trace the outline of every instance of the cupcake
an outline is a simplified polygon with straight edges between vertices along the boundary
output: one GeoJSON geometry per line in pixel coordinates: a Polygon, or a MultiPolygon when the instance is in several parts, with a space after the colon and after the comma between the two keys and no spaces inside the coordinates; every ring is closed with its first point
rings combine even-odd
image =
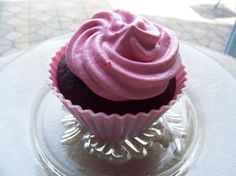
{"type": "Polygon", "coordinates": [[[56,94],[64,105],[78,120],[84,128],[101,139],[108,141],[119,141],[132,138],[139,135],[146,130],[149,126],[169,109],[176,101],[181,94],[185,86],[186,76],[179,52],[179,46],[177,37],[168,29],[158,24],[153,23],[146,19],[121,10],[115,10],[113,11],[106,11],[95,14],[92,18],[80,26],[70,39],[67,45],[61,48],[53,58],[50,64],[50,73],[51,87],[55,90],[56,94]]]}

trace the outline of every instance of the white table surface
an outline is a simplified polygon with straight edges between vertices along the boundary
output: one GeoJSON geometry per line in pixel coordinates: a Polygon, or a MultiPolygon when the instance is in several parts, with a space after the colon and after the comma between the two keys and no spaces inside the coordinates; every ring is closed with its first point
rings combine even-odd
{"type": "MultiPolygon", "coordinates": [[[[228,57],[197,46],[193,46],[187,43],[181,42],[181,55],[188,71],[188,79],[187,91],[191,98],[197,111],[201,125],[204,129],[204,139],[201,145],[202,147],[198,160],[192,167],[187,175],[192,176],[203,176],[207,175],[218,176],[236,175],[236,142],[235,138],[236,134],[236,81],[224,68],[216,63],[213,59],[220,60],[224,57],[228,59],[225,63],[224,67],[228,67],[229,71],[233,74],[236,69],[232,69],[235,63],[231,61],[228,57]]],[[[0,103],[0,176],[33,176],[31,175],[41,176],[46,175],[41,168],[36,160],[32,150],[29,138],[29,124],[30,112],[34,99],[44,84],[48,83],[47,70],[49,60],[57,49],[66,43],[68,36],[64,36],[44,43],[24,52],[0,59],[0,90],[1,94],[0,103]]]]}

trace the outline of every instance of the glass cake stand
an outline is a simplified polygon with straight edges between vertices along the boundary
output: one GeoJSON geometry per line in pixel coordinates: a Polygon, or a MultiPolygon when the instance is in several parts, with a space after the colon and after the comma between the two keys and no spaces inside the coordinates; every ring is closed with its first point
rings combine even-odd
{"type": "Polygon", "coordinates": [[[30,126],[31,138],[31,143],[36,156],[45,170],[49,175],[62,176],[60,175],[73,176],[104,176],[113,175],[111,176],[129,175],[142,176],[147,175],[151,176],[162,175],[184,175],[189,169],[196,159],[196,153],[199,152],[199,144],[202,137],[202,126],[200,127],[196,112],[187,93],[185,93],[175,105],[161,117],[148,129],[142,134],[132,139],[122,141],[119,143],[108,143],[104,141],[99,141],[95,136],[84,130],[71,114],[64,108],[48,86],[44,86],[40,92],[34,103],[31,114],[30,126]]]}

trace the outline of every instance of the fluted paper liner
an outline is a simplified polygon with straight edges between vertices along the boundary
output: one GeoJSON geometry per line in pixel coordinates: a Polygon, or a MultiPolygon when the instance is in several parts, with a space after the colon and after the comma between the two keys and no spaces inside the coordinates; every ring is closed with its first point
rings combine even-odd
{"type": "Polygon", "coordinates": [[[69,111],[74,115],[85,129],[94,134],[99,138],[109,141],[120,141],[125,139],[129,139],[139,135],[146,130],[149,126],[169,109],[177,100],[181,95],[185,87],[185,83],[187,79],[185,70],[183,64],[178,71],[176,77],[176,87],[175,94],[172,100],[166,105],[161,106],[159,109],[151,109],[148,113],[144,112],[140,112],[136,114],[132,114],[128,113],[124,115],[120,115],[115,113],[109,115],[102,112],[96,113],[89,109],[82,109],[82,107],[78,105],[73,105],[71,101],[65,98],[59,90],[57,83],[57,72],[58,64],[63,55],[65,51],[65,47],[62,47],[56,54],[52,59],[49,70],[50,86],[55,92],[57,96],[67,109],[69,111]]]}

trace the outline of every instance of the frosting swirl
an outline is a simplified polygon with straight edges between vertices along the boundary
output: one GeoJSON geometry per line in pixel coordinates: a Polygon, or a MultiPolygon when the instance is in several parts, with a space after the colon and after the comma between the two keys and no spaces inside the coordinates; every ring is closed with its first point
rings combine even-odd
{"type": "Polygon", "coordinates": [[[170,79],[174,77],[181,64],[180,57],[178,51],[178,40],[172,32],[162,26],[153,23],[144,18],[139,17],[125,11],[117,10],[113,11],[101,12],[96,14],[87,22],[80,26],[69,42],[66,49],[65,55],[67,65],[72,72],[81,79],[95,93],[100,96],[113,101],[135,100],[151,98],[164,92],[168,85],[170,79]]]}

